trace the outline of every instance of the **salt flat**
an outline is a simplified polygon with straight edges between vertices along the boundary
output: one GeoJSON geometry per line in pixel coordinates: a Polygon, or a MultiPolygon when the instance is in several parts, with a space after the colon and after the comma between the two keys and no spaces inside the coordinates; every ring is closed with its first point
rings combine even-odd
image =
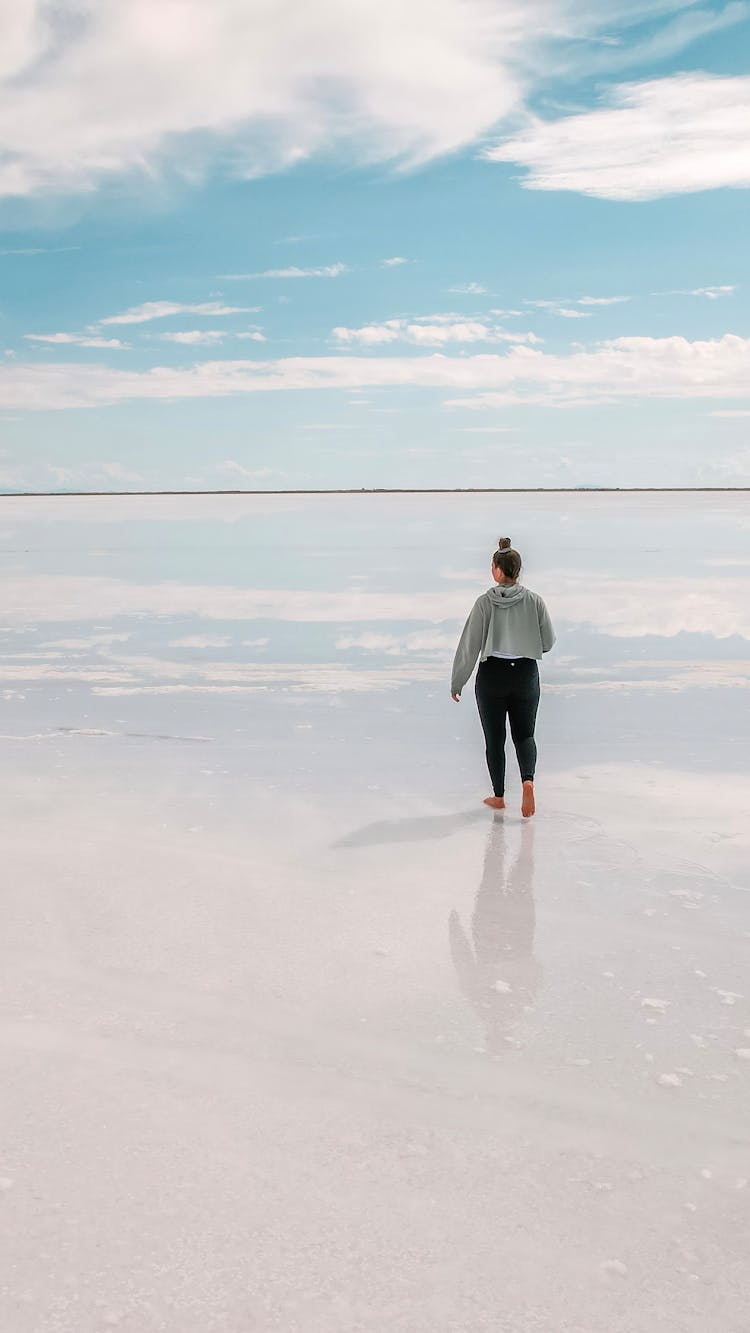
{"type": "Polygon", "coordinates": [[[750,562],[747,496],[557,495],[0,499],[2,754],[2,1079],[0,1190],[8,1218],[0,1312],[7,1333],[252,1333],[449,1333],[707,1333],[747,1333],[750,840],[749,717],[750,562]],[[508,812],[489,813],[481,736],[471,689],[456,708],[449,698],[449,666],[464,617],[484,586],[496,537],[507,532],[526,558],[525,581],[545,596],[559,636],[543,667],[536,819],[522,822],[512,757],[508,812]]]}

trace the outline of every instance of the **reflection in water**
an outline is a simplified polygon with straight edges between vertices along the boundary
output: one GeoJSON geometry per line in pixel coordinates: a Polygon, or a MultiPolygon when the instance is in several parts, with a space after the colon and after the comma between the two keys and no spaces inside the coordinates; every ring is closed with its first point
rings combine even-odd
{"type": "Polygon", "coordinates": [[[450,947],[461,989],[481,1020],[485,1030],[488,1051],[495,1052],[516,1043],[509,1034],[533,1007],[540,979],[540,966],[534,955],[535,916],[534,895],[533,824],[524,824],[520,831],[520,845],[514,860],[506,872],[506,831],[504,818],[498,814],[493,821],[486,850],[482,879],[476,895],[471,923],[472,947],[455,909],[449,919],[450,947]]]}
{"type": "Polygon", "coordinates": [[[486,818],[486,810],[479,806],[467,811],[449,815],[414,817],[396,820],[386,820],[372,823],[343,836],[333,843],[332,847],[352,847],[376,845],[397,842],[410,842],[448,837],[480,819],[486,818]]]}

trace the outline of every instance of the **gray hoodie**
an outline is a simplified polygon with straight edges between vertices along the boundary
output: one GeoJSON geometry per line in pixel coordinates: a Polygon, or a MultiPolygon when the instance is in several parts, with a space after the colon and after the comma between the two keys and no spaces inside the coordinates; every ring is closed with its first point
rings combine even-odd
{"type": "Polygon", "coordinates": [[[451,692],[459,695],[470,677],[478,658],[482,662],[494,653],[538,659],[551,648],[555,641],[555,635],[546,606],[542,597],[519,584],[509,585],[495,585],[480,596],[475,603],[467,620],[458,645],[452,671],[451,692]]]}

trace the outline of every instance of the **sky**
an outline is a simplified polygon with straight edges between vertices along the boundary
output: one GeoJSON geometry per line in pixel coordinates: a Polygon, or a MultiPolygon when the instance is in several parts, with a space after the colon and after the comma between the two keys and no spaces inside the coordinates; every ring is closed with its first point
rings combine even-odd
{"type": "Polygon", "coordinates": [[[698,4],[672,0],[299,0],[120,0],[0,1],[0,491],[261,489],[391,487],[750,486],[750,289],[748,259],[750,160],[750,0],[698,4]]]}

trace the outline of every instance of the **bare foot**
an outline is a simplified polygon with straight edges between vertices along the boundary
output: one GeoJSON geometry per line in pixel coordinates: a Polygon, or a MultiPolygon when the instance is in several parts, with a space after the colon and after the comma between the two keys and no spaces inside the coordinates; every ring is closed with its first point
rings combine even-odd
{"type": "Polygon", "coordinates": [[[492,796],[485,798],[483,803],[494,809],[505,809],[505,802],[503,797],[492,796]]]}
{"type": "Polygon", "coordinates": [[[527,818],[535,814],[535,803],[533,781],[524,781],[522,791],[522,801],[521,812],[523,817],[527,818]]]}

